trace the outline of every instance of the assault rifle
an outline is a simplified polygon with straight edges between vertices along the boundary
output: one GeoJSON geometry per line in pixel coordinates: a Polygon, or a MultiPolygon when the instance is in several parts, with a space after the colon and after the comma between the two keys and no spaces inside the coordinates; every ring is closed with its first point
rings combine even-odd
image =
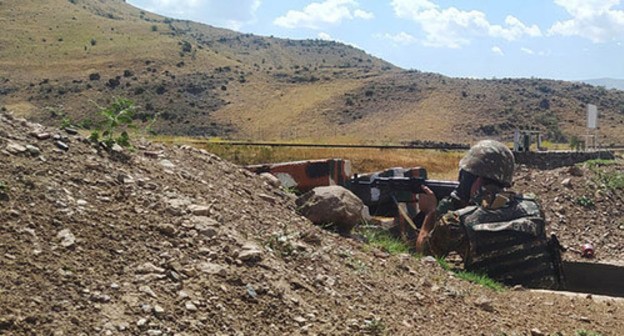
{"type": "Polygon", "coordinates": [[[424,193],[422,187],[426,186],[431,189],[439,200],[449,195],[460,184],[456,181],[451,181],[429,180],[424,177],[404,176],[393,176],[385,177],[374,174],[362,176],[354,175],[349,182],[349,189],[365,203],[369,208],[371,214],[385,216],[396,216],[396,203],[414,203],[416,200],[415,194],[424,193]]]}

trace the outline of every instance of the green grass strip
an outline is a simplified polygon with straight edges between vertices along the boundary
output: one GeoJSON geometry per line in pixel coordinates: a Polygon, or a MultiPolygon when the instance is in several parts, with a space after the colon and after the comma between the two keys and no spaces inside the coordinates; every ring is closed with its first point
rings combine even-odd
{"type": "Polygon", "coordinates": [[[406,243],[399,239],[393,236],[389,232],[382,230],[366,229],[362,229],[360,233],[367,239],[369,246],[380,249],[392,255],[394,255],[406,253],[410,253],[410,248],[406,243]]]}

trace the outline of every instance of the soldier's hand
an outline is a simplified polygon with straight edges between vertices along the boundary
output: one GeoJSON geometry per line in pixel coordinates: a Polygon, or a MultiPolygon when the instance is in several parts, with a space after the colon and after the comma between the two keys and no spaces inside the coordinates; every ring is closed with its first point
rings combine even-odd
{"type": "Polygon", "coordinates": [[[437,200],[436,196],[431,189],[426,186],[422,186],[424,193],[419,194],[419,210],[427,214],[431,213],[435,211],[437,206],[437,200]]]}

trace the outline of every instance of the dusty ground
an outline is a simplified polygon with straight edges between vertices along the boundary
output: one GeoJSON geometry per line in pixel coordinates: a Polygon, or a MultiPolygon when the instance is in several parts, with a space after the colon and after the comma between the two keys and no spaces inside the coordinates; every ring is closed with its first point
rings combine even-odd
{"type": "Polygon", "coordinates": [[[545,209],[548,231],[556,234],[564,246],[569,247],[569,251],[563,255],[566,260],[581,260],[581,255],[577,252],[582,249],[582,245],[588,243],[594,245],[596,256],[596,261],[620,264],[624,264],[624,189],[621,185],[624,181],[624,162],[619,160],[614,164],[603,166],[597,166],[586,163],[575,166],[543,171],[520,167],[516,175],[514,188],[519,191],[535,193],[545,209]],[[619,188],[614,188],[613,184],[621,183],[619,188]]]}
{"type": "MultiPolygon", "coordinates": [[[[76,136],[16,119],[2,111],[0,125],[0,335],[303,335],[544,335],[556,333],[569,336],[582,329],[609,335],[624,334],[624,303],[613,300],[600,301],[589,297],[575,298],[509,289],[500,293],[458,279],[432,261],[371,250],[359,242],[321,230],[296,214],[292,197],[261,179],[209,153],[187,147],[171,148],[146,143],[138,144],[135,152],[111,156],[76,136]],[[39,140],[32,132],[43,138],[45,131],[60,138],[39,140]],[[65,152],[56,141],[61,141],[70,148],[65,152]]],[[[572,222],[575,207],[567,207],[566,217],[572,222]]],[[[619,244],[616,233],[603,239],[619,244]]],[[[542,177],[539,172],[530,172],[538,182],[542,177]]],[[[597,242],[599,256],[603,254],[602,244],[597,242]]],[[[612,251],[621,257],[621,245],[612,251]]],[[[609,211],[599,204],[594,211],[609,211]]]]}

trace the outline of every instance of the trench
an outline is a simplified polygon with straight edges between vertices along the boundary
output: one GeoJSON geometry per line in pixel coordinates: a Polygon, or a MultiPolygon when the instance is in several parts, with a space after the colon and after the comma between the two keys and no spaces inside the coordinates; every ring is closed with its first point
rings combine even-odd
{"type": "Polygon", "coordinates": [[[591,294],[602,295],[614,297],[620,297],[624,298],[624,267],[610,264],[583,262],[574,262],[564,261],[563,264],[565,280],[565,286],[564,291],[591,294]]]}

